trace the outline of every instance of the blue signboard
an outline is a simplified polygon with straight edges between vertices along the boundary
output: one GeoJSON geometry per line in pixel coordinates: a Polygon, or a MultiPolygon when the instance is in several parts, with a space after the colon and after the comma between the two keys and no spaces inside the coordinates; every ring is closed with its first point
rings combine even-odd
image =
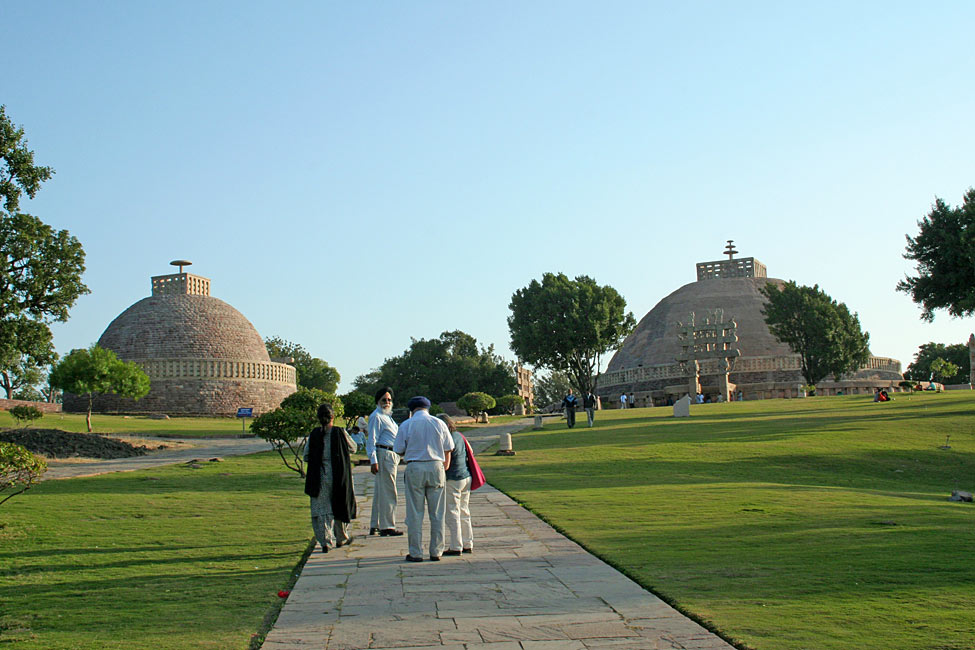
{"type": "Polygon", "coordinates": [[[236,417],[241,418],[252,417],[253,408],[238,408],[237,411],[236,417]]]}

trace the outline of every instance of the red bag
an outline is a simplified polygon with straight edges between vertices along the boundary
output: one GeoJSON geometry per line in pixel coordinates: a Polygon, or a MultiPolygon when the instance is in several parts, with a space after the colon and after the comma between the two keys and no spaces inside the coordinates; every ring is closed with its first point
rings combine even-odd
{"type": "Polygon", "coordinates": [[[467,457],[467,463],[468,469],[471,475],[471,485],[470,489],[473,491],[484,485],[486,482],[485,476],[477,463],[470,445],[465,436],[461,436],[464,440],[467,457]]]}

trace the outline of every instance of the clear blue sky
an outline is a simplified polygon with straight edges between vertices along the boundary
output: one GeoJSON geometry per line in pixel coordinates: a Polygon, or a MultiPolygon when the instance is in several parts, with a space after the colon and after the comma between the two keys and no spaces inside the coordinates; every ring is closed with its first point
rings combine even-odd
{"type": "Polygon", "coordinates": [[[921,342],[965,342],[975,323],[938,314],[934,324],[921,323],[917,306],[893,287],[912,268],[901,253],[937,195],[954,205],[975,182],[975,53],[971,36],[975,2],[737,3],[559,2],[6,2],[0,5],[1,100],[14,122],[24,126],[38,162],[58,172],[23,209],[79,237],[88,254],[85,281],[92,290],[53,331],[59,352],[94,343],[114,316],[149,293],[149,276],[170,272],[169,260],[190,258],[193,272],[212,278],[212,294],[239,308],[263,335],[295,340],[339,369],[344,392],[354,378],[421,339],[459,328],[511,358],[506,321],[511,293],[547,271],[586,274],[621,291],[638,320],[664,296],[694,279],[694,263],[721,258],[726,239],[767,265],[771,276],[819,286],[858,313],[876,354],[909,361],[921,342]]]}

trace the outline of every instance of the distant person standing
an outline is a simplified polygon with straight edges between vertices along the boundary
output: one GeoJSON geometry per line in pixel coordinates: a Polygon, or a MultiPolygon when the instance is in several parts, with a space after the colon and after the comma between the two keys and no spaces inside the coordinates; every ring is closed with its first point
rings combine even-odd
{"type": "Polygon", "coordinates": [[[371,466],[371,472],[375,476],[370,528],[370,535],[393,536],[404,535],[395,526],[395,509],[397,498],[396,480],[399,457],[394,451],[394,443],[399,428],[392,417],[393,391],[388,387],[382,387],[375,395],[376,408],[369,417],[367,428],[366,450],[371,466]]]}
{"type": "Polygon", "coordinates": [[[627,397],[625,393],[622,393],[620,397],[620,404],[621,404],[620,408],[622,409],[626,409],[627,407],[627,397]]]}
{"type": "Polygon", "coordinates": [[[428,413],[431,403],[426,397],[412,397],[407,404],[412,416],[400,426],[394,442],[394,451],[403,456],[407,464],[405,475],[407,522],[409,550],[406,560],[412,562],[422,562],[422,528],[425,504],[430,518],[430,532],[429,557],[431,561],[439,561],[444,549],[444,522],[446,506],[445,486],[446,482],[445,469],[449,468],[454,443],[446,424],[428,413]]]}
{"type": "Polygon", "coordinates": [[[568,428],[573,428],[575,423],[575,412],[578,405],[578,400],[574,395],[571,387],[567,396],[563,399],[562,406],[565,411],[567,424],[568,428]]]}
{"type": "Polygon", "coordinates": [[[448,426],[455,448],[451,454],[450,467],[445,470],[446,482],[446,500],[445,523],[446,548],[443,555],[454,556],[473,552],[473,532],[469,504],[472,481],[471,473],[468,466],[467,445],[466,439],[457,429],[452,419],[446,413],[436,416],[448,426]]]}
{"type": "Polygon", "coordinates": [[[586,412],[588,421],[588,426],[593,428],[594,418],[594,413],[596,406],[596,398],[590,390],[584,397],[583,402],[583,406],[586,412]]]}

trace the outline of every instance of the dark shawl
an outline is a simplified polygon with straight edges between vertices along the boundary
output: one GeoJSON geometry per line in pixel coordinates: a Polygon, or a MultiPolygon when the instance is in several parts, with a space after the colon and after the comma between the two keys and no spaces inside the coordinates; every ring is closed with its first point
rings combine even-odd
{"type": "MultiPolygon", "coordinates": [[[[331,493],[331,504],[334,517],[339,521],[348,522],[357,517],[357,510],[353,487],[350,455],[344,439],[344,431],[339,427],[332,427],[328,435],[330,445],[333,481],[331,493]]],[[[305,493],[312,497],[317,497],[321,489],[321,467],[323,456],[325,437],[322,427],[316,427],[308,437],[308,463],[306,467],[305,493]]]]}

